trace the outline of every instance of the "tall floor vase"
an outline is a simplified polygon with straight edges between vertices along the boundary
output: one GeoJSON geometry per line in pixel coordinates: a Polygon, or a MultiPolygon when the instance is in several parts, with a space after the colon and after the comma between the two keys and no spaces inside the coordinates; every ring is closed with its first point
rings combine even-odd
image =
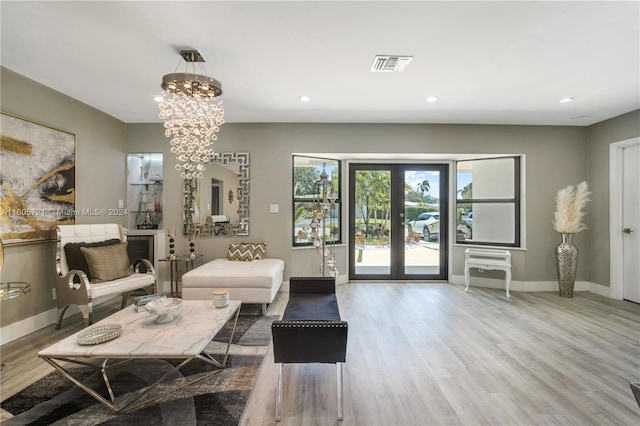
{"type": "Polygon", "coordinates": [[[573,294],[577,269],[578,255],[578,248],[571,242],[573,234],[566,234],[562,233],[562,241],[556,248],[556,257],[559,288],[559,295],[562,297],[572,298],[573,294]]]}

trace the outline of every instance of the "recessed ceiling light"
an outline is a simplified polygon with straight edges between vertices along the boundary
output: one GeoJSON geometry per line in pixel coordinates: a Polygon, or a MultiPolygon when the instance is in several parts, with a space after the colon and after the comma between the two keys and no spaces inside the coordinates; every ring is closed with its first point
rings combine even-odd
{"type": "Polygon", "coordinates": [[[300,96],[300,101],[305,102],[306,102],[310,101],[310,97],[305,95],[304,96],[300,96]]]}
{"type": "Polygon", "coordinates": [[[560,103],[567,103],[572,101],[575,99],[572,97],[565,97],[560,100],[560,103]]]}
{"type": "Polygon", "coordinates": [[[437,96],[430,96],[426,98],[427,102],[434,102],[438,101],[439,97],[437,96]]]}
{"type": "Polygon", "coordinates": [[[153,97],[153,100],[157,102],[161,102],[163,101],[163,97],[160,95],[153,97]]]}

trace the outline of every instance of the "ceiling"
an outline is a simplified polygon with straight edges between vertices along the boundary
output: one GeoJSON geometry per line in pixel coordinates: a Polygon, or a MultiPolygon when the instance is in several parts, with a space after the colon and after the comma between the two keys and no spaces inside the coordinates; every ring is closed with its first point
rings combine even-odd
{"type": "Polygon", "coordinates": [[[226,122],[439,123],[563,125],[585,126],[640,108],[640,2],[604,1],[532,2],[338,1],[293,1],[101,2],[87,1],[45,2],[1,0],[1,65],[129,123],[158,122],[158,105],[153,99],[159,92],[162,75],[185,69],[177,52],[184,48],[197,49],[205,57],[206,74],[222,81],[226,122]],[[404,73],[371,73],[370,69],[376,54],[414,56],[404,73]],[[437,102],[426,102],[428,96],[440,97],[437,102]],[[306,103],[299,100],[304,94],[312,99],[306,103]],[[559,103],[565,97],[576,98],[571,102],[559,103]]]}

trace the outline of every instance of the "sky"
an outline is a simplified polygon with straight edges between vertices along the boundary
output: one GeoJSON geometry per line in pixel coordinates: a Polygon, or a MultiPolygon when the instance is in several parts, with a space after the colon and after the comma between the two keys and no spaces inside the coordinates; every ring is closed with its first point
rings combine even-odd
{"type": "Polygon", "coordinates": [[[429,171],[412,170],[408,171],[405,171],[405,181],[413,190],[418,191],[418,184],[425,180],[429,180],[430,186],[429,195],[436,198],[440,198],[439,191],[440,173],[436,171],[429,171]]]}

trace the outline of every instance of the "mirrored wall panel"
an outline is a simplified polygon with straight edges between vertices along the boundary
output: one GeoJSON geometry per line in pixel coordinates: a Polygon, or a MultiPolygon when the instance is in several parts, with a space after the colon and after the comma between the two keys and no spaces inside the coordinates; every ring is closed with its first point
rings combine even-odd
{"type": "Polygon", "coordinates": [[[185,235],[197,234],[203,236],[216,236],[249,235],[249,153],[241,153],[225,152],[215,154],[213,159],[206,167],[203,179],[185,179],[183,183],[183,208],[184,230],[185,235]]]}

